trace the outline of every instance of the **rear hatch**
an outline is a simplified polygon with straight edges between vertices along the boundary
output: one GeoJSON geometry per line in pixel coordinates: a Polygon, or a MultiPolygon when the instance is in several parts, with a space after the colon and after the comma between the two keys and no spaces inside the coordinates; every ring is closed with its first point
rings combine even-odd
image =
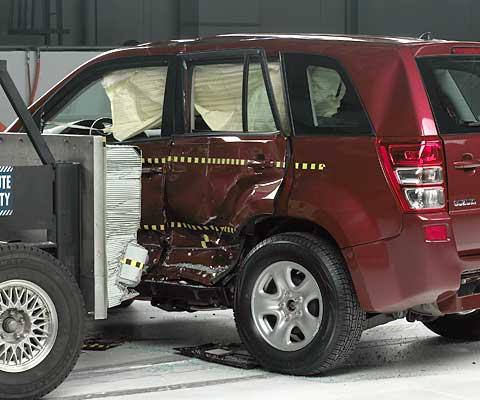
{"type": "Polygon", "coordinates": [[[447,167],[448,207],[458,252],[463,256],[480,254],[480,48],[470,47],[452,49],[452,54],[446,55],[422,57],[417,60],[428,94],[440,136],[443,140],[447,167]]]}

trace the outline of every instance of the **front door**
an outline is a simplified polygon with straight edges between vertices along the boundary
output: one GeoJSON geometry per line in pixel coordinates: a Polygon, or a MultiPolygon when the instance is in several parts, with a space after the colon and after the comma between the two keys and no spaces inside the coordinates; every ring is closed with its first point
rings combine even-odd
{"type": "Polygon", "coordinates": [[[283,104],[283,95],[279,63],[274,62],[268,65],[263,52],[256,50],[191,54],[180,57],[181,74],[179,81],[182,116],[172,143],[172,150],[166,184],[167,200],[167,218],[172,232],[171,241],[172,247],[164,265],[166,274],[173,279],[186,279],[207,284],[214,283],[239,260],[242,245],[240,231],[255,218],[274,214],[276,200],[280,193],[286,170],[287,138],[280,132],[281,120],[275,97],[283,104]]]}
{"type": "Polygon", "coordinates": [[[167,56],[147,56],[129,58],[95,64],[83,71],[55,94],[43,107],[46,133],[101,134],[100,128],[108,128],[105,132],[107,143],[132,145],[141,149],[143,160],[142,189],[142,206],[141,229],[138,235],[138,241],[150,251],[150,264],[155,265],[160,259],[164,248],[167,231],[165,208],[165,172],[169,156],[173,126],[173,101],[168,100],[174,97],[176,76],[176,67],[173,59],[167,56]]]}

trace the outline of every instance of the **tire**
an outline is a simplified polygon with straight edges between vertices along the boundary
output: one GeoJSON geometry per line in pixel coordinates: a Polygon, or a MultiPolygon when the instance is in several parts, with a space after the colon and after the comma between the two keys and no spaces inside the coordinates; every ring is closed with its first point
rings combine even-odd
{"type": "Polygon", "coordinates": [[[15,399],[30,400],[39,399],[59,386],[69,374],[78,360],[84,337],[85,309],[82,295],[76,282],[65,266],[56,259],[41,250],[20,245],[0,246],[0,399],[15,399]],[[19,343],[25,351],[29,351],[30,362],[22,352],[22,357],[17,356],[16,360],[12,359],[12,348],[19,343]],[[10,350],[5,353],[8,345],[10,350]],[[31,344],[37,344],[36,349],[31,344]]]}
{"type": "Polygon", "coordinates": [[[342,256],[334,244],[311,235],[300,233],[278,234],[258,244],[247,256],[241,268],[237,283],[234,307],[235,318],[239,334],[246,348],[265,369],[286,374],[309,376],[323,373],[341,366],[352,354],[362,334],[365,315],[359,304],[351,279],[342,256]],[[269,303],[262,309],[265,298],[269,303]]]}
{"type": "Polygon", "coordinates": [[[433,332],[441,336],[452,339],[463,340],[480,340],[480,310],[478,310],[468,314],[453,314],[440,317],[430,322],[424,322],[424,325],[433,332]]]}

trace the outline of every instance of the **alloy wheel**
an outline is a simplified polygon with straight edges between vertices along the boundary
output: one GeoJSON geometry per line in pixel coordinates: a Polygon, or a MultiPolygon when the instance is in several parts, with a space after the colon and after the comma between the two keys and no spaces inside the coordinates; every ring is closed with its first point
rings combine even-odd
{"type": "Polygon", "coordinates": [[[323,315],[323,303],[321,291],[318,284],[312,274],[305,268],[298,263],[287,261],[280,261],[272,264],[263,271],[256,281],[251,301],[251,311],[256,327],[265,341],[275,348],[282,351],[297,351],[307,346],[315,337],[319,331],[323,315]]]}
{"type": "Polygon", "coordinates": [[[10,280],[0,284],[0,371],[11,373],[16,373],[28,371],[42,362],[52,350],[58,333],[58,319],[55,306],[49,295],[40,287],[34,283],[23,280],[10,280]]]}

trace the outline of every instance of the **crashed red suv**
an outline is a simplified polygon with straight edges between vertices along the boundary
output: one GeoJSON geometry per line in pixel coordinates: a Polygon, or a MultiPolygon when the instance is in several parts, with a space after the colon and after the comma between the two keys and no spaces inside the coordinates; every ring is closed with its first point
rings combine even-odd
{"type": "MultiPolygon", "coordinates": [[[[249,351],[268,369],[285,373],[310,375],[336,367],[350,356],[364,329],[399,318],[419,320],[436,333],[450,337],[480,339],[480,279],[480,43],[357,36],[311,35],[224,35],[213,38],[155,43],[109,52],[83,65],[40,99],[31,109],[45,133],[102,134],[111,142],[137,145],[143,152],[142,226],[138,236],[140,244],[149,250],[149,267],[137,291],[155,306],[174,312],[233,307],[239,333],[249,351]]],[[[22,130],[17,122],[9,131],[22,130]]]]}

